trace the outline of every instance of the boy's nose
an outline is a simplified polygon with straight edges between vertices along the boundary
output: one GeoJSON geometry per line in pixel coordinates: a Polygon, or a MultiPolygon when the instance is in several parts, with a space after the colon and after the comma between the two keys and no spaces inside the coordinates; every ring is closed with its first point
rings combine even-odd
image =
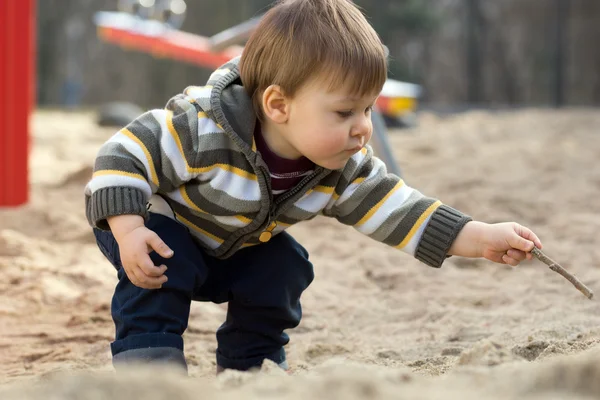
{"type": "Polygon", "coordinates": [[[358,137],[362,140],[363,146],[368,140],[370,135],[371,127],[370,116],[366,115],[360,118],[355,125],[351,133],[351,136],[358,137]]]}

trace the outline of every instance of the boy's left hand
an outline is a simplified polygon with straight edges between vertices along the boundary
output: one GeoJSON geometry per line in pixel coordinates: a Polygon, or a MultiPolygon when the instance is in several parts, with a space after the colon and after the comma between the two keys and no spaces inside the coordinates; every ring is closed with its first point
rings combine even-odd
{"type": "Polygon", "coordinates": [[[516,266],[525,259],[532,259],[531,249],[535,246],[542,249],[541,240],[529,229],[517,223],[507,223],[487,224],[482,230],[479,244],[480,248],[481,256],[494,262],[516,266]]]}

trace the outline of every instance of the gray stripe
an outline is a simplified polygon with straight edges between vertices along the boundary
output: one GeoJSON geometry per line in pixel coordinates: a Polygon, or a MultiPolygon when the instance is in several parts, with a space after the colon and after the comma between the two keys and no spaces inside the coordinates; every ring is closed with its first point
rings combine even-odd
{"type": "Polygon", "coordinates": [[[127,153],[123,146],[117,143],[111,143],[111,145],[106,147],[111,147],[113,151],[111,155],[98,155],[95,161],[94,171],[111,170],[115,170],[142,175],[150,184],[150,179],[147,175],[145,167],[141,161],[133,157],[127,153]],[[121,155],[115,155],[116,151],[121,155]]]}
{"type": "MultiPolygon", "coordinates": [[[[203,199],[201,203],[196,203],[204,210],[207,204],[215,205],[220,208],[216,208],[214,210],[221,209],[220,205],[227,204],[227,210],[235,210],[235,212],[231,211],[227,211],[226,213],[217,213],[216,215],[224,216],[237,215],[249,213],[252,214],[258,212],[261,206],[260,199],[252,201],[253,200],[243,200],[233,197],[224,190],[217,190],[211,186],[209,182],[208,182],[188,188],[188,194],[193,201],[195,197],[191,193],[198,193],[198,198],[203,199]]],[[[254,182],[251,184],[258,186],[258,182],[254,182]]]]}
{"type": "Polygon", "coordinates": [[[288,209],[285,213],[277,217],[278,220],[284,223],[289,224],[295,224],[302,221],[306,220],[316,214],[311,212],[306,211],[294,205],[288,209]]]}
{"type": "Polygon", "coordinates": [[[408,214],[412,205],[417,203],[423,196],[421,193],[415,190],[405,201],[403,206],[395,209],[376,231],[369,236],[375,240],[382,242],[391,235],[408,214]]]}
{"type": "Polygon", "coordinates": [[[340,205],[337,212],[338,220],[343,223],[352,226],[356,224],[376,205],[392,190],[399,181],[399,178],[391,175],[385,176],[382,169],[377,173],[379,179],[370,180],[363,182],[350,198],[340,205]]]}
{"type": "Polygon", "coordinates": [[[431,205],[437,201],[436,199],[425,197],[411,206],[406,215],[400,222],[394,231],[383,242],[391,246],[395,246],[401,243],[420,217],[431,205]]]}
{"type": "Polygon", "coordinates": [[[341,171],[335,171],[330,174],[324,179],[320,182],[319,181],[319,186],[331,187],[335,188],[344,184],[347,186],[346,181],[342,181],[342,176],[343,176],[341,171]]]}
{"type": "Polygon", "coordinates": [[[198,206],[207,213],[218,216],[234,216],[246,212],[258,212],[261,206],[260,201],[234,201],[234,198],[223,191],[213,189],[207,181],[205,184],[186,187],[186,192],[192,202],[198,206]]]}
{"type": "Polygon", "coordinates": [[[205,133],[199,136],[199,150],[204,151],[221,150],[223,149],[231,151],[240,151],[236,144],[222,131],[205,133]]]}
{"type": "MultiPolygon", "coordinates": [[[[182,183],[171,161],[165,154],[163,149],[160,145],[160,140],[157,136],[157,133],[161,132],[161,126],[154,116],[150,114],[144,114],[143,118],[140,118],[139,121],[134,121],[130,124],[129,129],[133,134],[141,140],[148,150],[152,158],[159,181],[160,190],[164,192],[169,192],[176,189],[182,183]]],[[[161,134],[168,134],[165,131],[161,134]]]]}
{"type": "Polygon", "coordinates": [[[202,151],[198,153],[197,161],[194,163],[196,168],[203,168],[218,164],[227,164],[242,170],[256,176],[255,170],[249,162],[244,154],[240,152],[227,149],[217,149],[205,152],[203,148],[202,151]]]}
{"type": "Polygon", "coordinates": [[[198,227],[224,240],[233,232],[239,229],[238,227],[227,226],[215,221],[213,216],[209,214],[200,214],[179,203],[170,201],[170,204],[175,212],[198,227]]]}
{"type": "Polygon", "coordinates": [[[189,165],[192,165],[196,153],[198,149],[198,118],[195,106],[185,100],[181,100],[171,103],[169,108],[173,111],[172,121],[175,131],[179,138],[187,160],[189,165]]]}

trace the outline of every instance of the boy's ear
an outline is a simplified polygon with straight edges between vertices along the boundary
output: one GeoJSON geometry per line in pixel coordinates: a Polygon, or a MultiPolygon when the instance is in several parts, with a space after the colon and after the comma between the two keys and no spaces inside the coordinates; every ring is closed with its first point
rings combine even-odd
{"type": "Polygon", "coordinates": [[[274,122],[281,124],[288,121],[289,107],[288,100],[284,94],[282,88],[278,85],[271,85],[263,92],[262,101],[263,110],[266,117],[267,117],[274,122]]]}

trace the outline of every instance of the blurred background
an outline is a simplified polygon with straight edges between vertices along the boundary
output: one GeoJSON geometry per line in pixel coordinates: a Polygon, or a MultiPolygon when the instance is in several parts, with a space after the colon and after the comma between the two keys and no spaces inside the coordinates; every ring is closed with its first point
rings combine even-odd
{"type": "MultiPolygon", "coordinates": [[[[600,0],[356,0],[390,50],[390,78],[396,81],[382,114],[410,109],[415,103],[394,94],[395,90],[418,85],[418,117],[410,129],[388,129],[376,122],[374,139],[389,168],[399,165],[409,185],[484,222],[516,221],[533,229],[543,242],[545,252],[597,292],[600,288],[600,202],[592,200],[600,198],[600,0]]],[[[346,398],[347,390],[371,400],[415,388],[414,398],[434,399],[501,398],[600,398],[600,352],[586,364],[571,360],[544,374],[535,372],[555,357],[600,350],[600,303],[589,301],[557,274],[533,260],[516,269],[477,259],[451,257],[441,270],[424,267],[419,261],[336,222],[322,217],[290,228],[290,232],[310,253],[317,277],[303,297],[304,316],[287,350],[294,370],[301,374],[324,367],[320,385],[298,381],[252,389],[258,397],[268,393],[287,398],[346,398]],[[340,381],[333,360],[409,371],[371,384],[372,369],[340,381]],[[293,397],[307,386],[322,392],[313,396],[293,397]],[[518,379],[501,374],[518,365],[518,379]],[[486,381],[491,393],[476,396],[486,381]],[[446,375],[438,380],[420,380],[421,376],[446,375]],[[460,381],[447,376],[457,370],[460,381]],[[528,383],[521,392],[516,382],[528,383]]],[[[204,85],[211,69],[135,50],[131,41],[119,47],[95,23],[98,12],[117,12],[119,0],[38,0],[36,21],[37,105],[31,112],[29,142],[25,131],[30,99],[22,69],[12,68],[5,55],[19,53],[23,65],[28,59],[24,27],[6,11],[30,3],[25,0],[0,0],[0,95],[0,186],[0,350],[0,393],[4,382],[35,377],[49,379],[61,370],[112,370],[109,346],[115,335],[109,305],[116,280],[115,270],[98,249],[84,212],[84,194],[99,147],[118,130],[119,123],[99,127],[99,116],[108,104],[133,118],[137,112],[118,103],[145,109],[164,106],[168,99],[190,85],[204,85]],[[18,208],[4,208],[6,204],[24,204],[18,208]]],[[[207,38],[266,12],[271,0],[184,0],[187,7],[181,30],[170,35],[196,43],[185,32],[207,38]]],[[[185,341],[191,376],[214,378],[215,331],[226,317],[223,307],[194,302],[185,341]]],[[[59,385],[76,393],[85,380],[59,385]]],[[[120,0],[127,4],[154,4],[163,0],[120,0]]],[[[98,393],[81,387],[76,394],[98,393]]]]}
{"type": "MultiPolygon", "coordinates": [[[[453,110],[462,108],[520,106],[600,105],[600,0],[357,0],[372,24],[390,50],[390,78],[422,85],[421,107],[453,110]]],[[[117,0],[38,0],[37,34],[38,44],[38,74],[37,101],[40,106],[85,107],[116,101],[132,102],[145,108],[162,106],[169,97],[191,84],[203,84],[210,71],[199,67],[122,48],[99,39],[93,19],[97,11],[117,11],[117,0]]],[[[227,28],[264,13],[272,2],[268,0],[187,0],[186,18],[180,30],[209,37],[227,28]]]]}

